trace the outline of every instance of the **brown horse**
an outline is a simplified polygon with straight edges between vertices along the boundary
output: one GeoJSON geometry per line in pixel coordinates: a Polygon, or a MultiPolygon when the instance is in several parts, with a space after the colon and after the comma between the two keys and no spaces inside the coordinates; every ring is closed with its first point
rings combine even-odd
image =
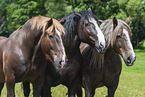
{"type": "Polygon", "coordinates": [[[106,97],[114,97],[114,94],[117,88],[119,80],[119,77],[121,73],[122,65],[121,59],[119,55],[121,55],[123,58],[127,66],[129,66],[133,65],[136,58],[130,39],[131,34],[132,36],[131,30],[128,24],[129,23],[129,19],[127,19],[126,23],[123,21],[114,17],[113,21],[112,19],[111,19],[103,21],[103,22],[100,27],[103,32],[106,39],[107,45],[106,50],[104,54],[99,54],[95,49],[90,46],[85,44],[81,44],[82,54],[83,58],[82,73],[82,82],[83,86],[85,89],[85,97],[93,97],[95,94],[95,89],[102,86],[106,86],[108,89],[108,96],[106,97]]]}
{"type": "MultiPolygon", "coordinates": [[[[47,65],[46,76],[45,78],[46,82],[43,86],[43,91],[46,91],[47,95],[42,92],[43,93],[42,96],[47,97],[51,97],[51,87],[54,86],[61,84],[62,84],[68,87],[68,96],[70,97],[74,97],[76,92],[77,88],[81,86],[81,68],[82,58],[79,47],[81,42],[84,42],[92,46],[96,50],[101,53],[105,48],[105,39],[103,34],[98,25],[98,20],[96,16],[96,15],[93,14],[90,8],[88,10],[84,10],[80,12],[73,11],[72,13],[68,15],[61,19],[66,19],[66,21],[64,25],[63,25],[65,29],[66,34],[65,35],[63,41],[65,48],[68,60],[66,67],[63,69],[58,70],[52,65],[47,65]]],[[[29,85],[27,84],[25,84],[26,89],[24,89],[28,92],[25,92],[26,97],[29,95],[29,91],[26,90],[30,90],[29,85]]],[[[47,60],[47,63],[50,64],[49,60],[47,60]]],[[[78,96],[81,96],[81,92],[80,95],[78,96]]]]}
{"type": "Polygon", "coordinates": [[[7,96],[10,97],[14,97],[15,95],[14,89],[15,85],[16,82],[25,81],[31,82],[33,85],[33,96],[38,97],[40,96],[41,87],[42,87],[44,79],[44,73],[46,65],[46,58],[45,54],[47,54],[53,57],[49,57],[55,64],[57,68],[59,63],[59,65],[65,65],[60,63],[65,62],[65,56],[64,47],[62,41],[62,37],[64,34],[64,29],[62,25],[58,21],[54,19],[41,16],[37,17],[35,17],[29,20],[21,27],[9,36],[9,38],[0,40],[0,87],[3,87],[3,83],[6,82],[7,88],[7,96]]]}

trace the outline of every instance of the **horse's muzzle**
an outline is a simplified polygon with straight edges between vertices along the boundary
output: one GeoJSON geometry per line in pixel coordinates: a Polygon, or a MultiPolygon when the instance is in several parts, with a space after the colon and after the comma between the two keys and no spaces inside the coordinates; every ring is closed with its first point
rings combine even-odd
{"type": "Polygon", "coordinates": [[[131,66],[134,65],[135,59],[136,61],[136,56],[132,58],[130,57],[129,56],[125,62],[127,66],[131,66]]]}

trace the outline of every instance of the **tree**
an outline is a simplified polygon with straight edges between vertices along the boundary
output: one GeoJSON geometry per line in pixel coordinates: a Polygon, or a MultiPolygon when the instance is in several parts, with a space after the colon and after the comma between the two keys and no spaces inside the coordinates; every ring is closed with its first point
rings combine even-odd
{"type": "Polygon", "coordinates": [[[7,17],[6,6],[12,1],[8,0],[1,0],[0,3],[0,35],[7,36],[9,35],[7,28],[7,18],[6,15],[7,17]]]}
{"type": "Polygon", "coordinates": [[[127,13],[131,16],[132,20],[132,23],[131,27],[132,25],[133,35],[133,43],[138,49],[139,45],[139,41],[140,43],[143,39],[144,41],[145,33],[145,0],[131,0],[127,3],[126,7],[127,13]]]}
{"type": "Polygon", "coordinates": [[[9,6],[8,4],[6,8],[7,12],[7,19],[8,27],[9,31],[13,32],[15,30],[25,23],[25,22],[33,16],[37,15],[38,11],[37,13],[37,9],[35,12],[35,10],[37,7],[37,2],[33,1],[30,1],[30,2],[26,0],[19,0],[16,2],[17,1],[12,2],[9,6]]]}
{"type": "Polygon", "coordinates": [[[131,25],[130,24],[133,33],[132,42],[134,46],[138,47],[139,42],[143,40],[145,36],[145,0],[0,0],[0,11],[1,9],[0,18],[0,31],[1,35],[7,36],[26,22],[26,21],[35,16],[41,15],[45,16],[59,20],[66,15],[72,12],[72,8],[76,10],[77,11],[86,10],[89,8],[91,8],[94,14],[100,19],[105,20],[111,18],[111,19],[115,16],[119,19],[124,20],[124,22],[128,16],[132,17],[130,18],[132,22],[131,25]]]}
{"type": "Polygon", "coordinates": [[[64,0],[47,0],[45,4],[44,5],[45,8],[47,12],[46,16],[52,18],[58,19],[59,20],[64,16],[69,13],[68,12],[66,9],[67,4],[66,6],[67,2],[64,0]]]}

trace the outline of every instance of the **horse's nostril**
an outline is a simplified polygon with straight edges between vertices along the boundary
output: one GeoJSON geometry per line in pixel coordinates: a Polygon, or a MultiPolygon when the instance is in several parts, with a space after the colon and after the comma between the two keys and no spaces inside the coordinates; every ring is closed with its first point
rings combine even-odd
{"type": "Polygon", "coordinates": [[[62,60],[61,62],[60,60],[59,64],[61,65],[62,60]]]}
{"type": "Polygon", "coordinates": [[[103,43],[100,43],[100,47],[103,48],[104,48],[104,47],[103,43]]]}
{"type": "Polygon", "coordinates": [[[128,66],[132,66],[134,64],[136,57],[133,57],[129,56],[126,61],[126,63],[128,66]]]}
{"type": "Polygon", "coordinates": [[[65,64],[65,61],[63,60],[62,59],[59,63],[61,67],[59,68],[63,68],[65,64]]]}
{"type": "Polygon", "coordinates": [[[129,56],[127,59],[128,64],[129,63],[130,63],[131,58],[129,56]]]}
{"type": "Polygon", "coordinates": [[[131,62],[131,58],[130,56],[126,59],[130,62],[131,62]]]}
{"type": "Polygon", "coordinates": [[[105,48],[103,47],[105,46],[101,43],[100,42],[99,49],[105,48]]]}
{"type": "Polygon", "coordinates": [[[99,46],[99,49],[103,48],[102,47],[101,43],[99,46]]]}

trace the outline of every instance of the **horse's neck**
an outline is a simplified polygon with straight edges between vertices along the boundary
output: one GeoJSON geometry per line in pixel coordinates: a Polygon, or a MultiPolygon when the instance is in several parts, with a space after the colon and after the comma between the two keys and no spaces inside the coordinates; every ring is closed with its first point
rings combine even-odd
{"type": "Polygon", "coordinates": [[[72,38],[66,37],[65,36],[64,43],[64,44],[67,56],[69,55],[74,56],[79,55],[77,54],[81,54],[80,51],[79,47],[81,42],[80,41],[77,35],[73,36],[73,38],[71,37],[72,38]]]}
{"type": "Polygon", "coordinates": [[[65,36],[63,40],[64,40],[64,44],[67,56],[72,55],[70,56],[75,56],[79,54],[80,54],[80,51],[79,47],[81,42],[78,35],[77,30],[78,32],[77,22],[73,23],[72,25],[68,25],[67,22],[64,26],[65,30],[66,33],[65,36]]]}
{"type": "Polygon", "coordinates": [[[104,54],[100,54],[95,50],[96,49],[90,46],[89,46],[85,49],[84,50],[82,54],[84,63],[84,65],[88,68],[89,65],[89,68],[95,69],[98,68],[100,69],[103,68],[104,64],[104,54]]]}
{"type": "Polygon", "coordinates": [[[46,59],[45,55],[43,51],[40,43],[38,43],[35,48],[34,51],[33,58],[32,56],[32,61],[33,65],[39,66],[39,63],[41,66],[43,62],[45,65],[46,59]]]}
{"type": "Polygon", "coordinates": [[[108,48],[105,52],[105,58],[110,58],[115,51],[114,52],[114,48],[110,47],[108,47],[108,48]]]}
{"type": "Polygon", "coordinates": [[[42,34],[42,33],[41,29],[37,29],[37,28],[32,29],[29,27],[22,29],[19,30],[17,34],[18,34],[18,38],[22,41],[19,41],[25,44],[23,44],[24,46],[27,41],[27,47],[31,46],[30,47],[32,46],[33,47],[37,45],[39,40],[40,40],[40,38],[42,34]],[[22,35],[21,36],[21,34],[22,34],[22,35]]]}
{"type": "Polygon", "coordinates": [[[35,29],[33,29],[33,30],[29,27],[25,29],[23,28],[22,28],[18,31],[12,34],[8,39],[9,41],[7,42],[11,42],[11,45],[13,45],[14,43],[15,47],[18,47],[20,51],[21,50],[25,55],[25,58],[31,59],[33,55],[35,47],[38,43],[38,41],[39,41],[42,34],[42,31],[35,29]]]}

